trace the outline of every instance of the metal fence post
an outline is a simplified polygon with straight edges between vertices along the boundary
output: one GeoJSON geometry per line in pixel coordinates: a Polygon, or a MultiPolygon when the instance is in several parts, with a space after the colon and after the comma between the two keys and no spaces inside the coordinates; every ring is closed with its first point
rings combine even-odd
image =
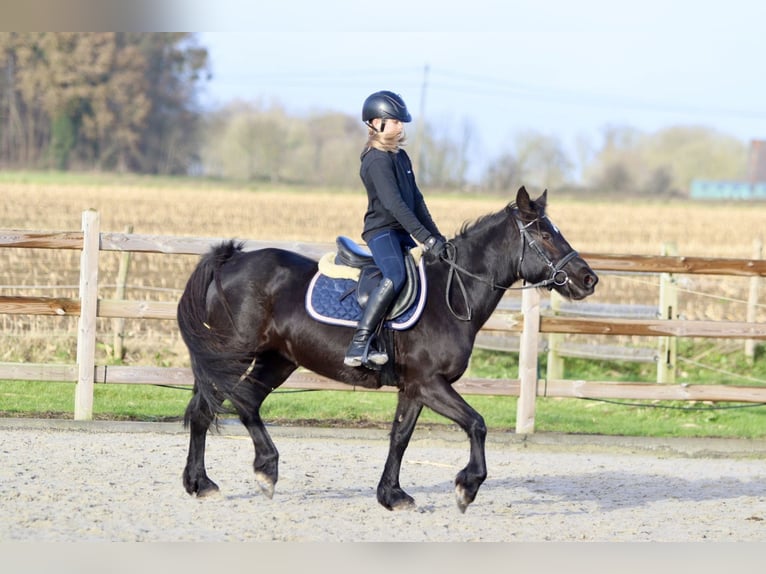
{"type": "MultiPolygon", "coordinates": [[[[676,383],[677,352],[677,337],[660,337],[658,347],[657,383],[676,383]]],[[[672,320],[677,318],[678,310],[678,295],[676,279],[672,273],[661,273],[660,278],[659,309],[659,318],[665,320],[672,320]]],[[[677,255],[677,250],[674,244],[664,244],[662,255],[677,255]]]]}

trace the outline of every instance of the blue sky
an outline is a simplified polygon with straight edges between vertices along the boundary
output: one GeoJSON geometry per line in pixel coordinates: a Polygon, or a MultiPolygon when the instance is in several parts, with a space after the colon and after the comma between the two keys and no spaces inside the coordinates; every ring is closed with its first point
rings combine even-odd
{"type": "Polygon", "coordinates": [[[472,125],[474,154],[480,159],[512,148],[515,135],[530,130],[557,137],[572,154],[583,139],[597,147],[606,126],[630,126],[649,133],[673,125],[707,126],[743,140],[766,139],[766,2],[738,0],[723,2],[644,0],[640,2],[479,0],[455,3],[447,1],[351,0],[260,2],[223,0],[198,5],[187,15],[210,53],[213,75],[203,101],[210,106],[233,100],[278,101],[294,114],[333,110],[358,115],[363,99],[374,90],[387,89],[402,93],[416,121],[424,117],[441,131],[458,137],[466,123],[472,125]]]}

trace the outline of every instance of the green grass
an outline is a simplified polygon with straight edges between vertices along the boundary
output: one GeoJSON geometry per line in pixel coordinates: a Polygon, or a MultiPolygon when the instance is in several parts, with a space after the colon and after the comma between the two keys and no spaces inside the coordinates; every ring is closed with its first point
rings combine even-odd
{"type": "MultiPolygon", "coordinates": [[[[640,436],[766,438],[766,405],[653,401],[602,401],[578,399],[537,398],[535,431],[544,432],[640,436]]],[[[396,397],[392,392],[338,391],[300,391],[286,389],[275,391],[263,404],[262,415],[266,421],[273,423],[357,426],[388,426],[394,414],[396,397]]],[[[96,385],[94,396],[94,418],[105,419],[155,421],[180,421],[191,394],[190,389],[140,385],[96,385]]],[[[74,383],[0,381],[0,416],[44,416],[69,418],[73,417],[74,383]]],[[[680,373],[679,382],[747,384],[748,380],[726,380],[720,371],[747,373],[751,379],[766,380],[766,363],[761,352],[754,365],[746,364],[741,352],[711,354],[711,348],[682,347],[682,354],[706,354],[706,364],[715,366],[716,372],[692,366],[680,373]]],[[[637,363],[567,360],[567,377],[596,380],[652,381],[655,375],[656,366],[637,363]]],[[[474,395],[465,398],[484,418],[491,430],[514,430],[516,414],[516,397],[474,395]]],[[[477,350],[472,361],[471,375],[476,377],[517,378],[517,355],[477,350]]],[[[449,425],[453,423],[425,408],[420,424],[449,425]]]]}
{"type": "MultiPolygon", "coordinates": [[[[766,438],[766,405],[623,400],[612,402],[580,399],[537,398],[535,431],[614,435],[766,438]]],[[[347,425],[389,425],[395,412],[396,396],[393,392],[337,391],[300,391],[279,388],[263,403],[262,414],[265,421],[288,424],[347,425]]],[[[156,421],[180,421],[191,395],[191,389],[142,385],[96,384],[94,392],[94,417],[100,419],[156,421]]],[[[704,357],[705,369],[696,361],[680,364],[678,383],[748,385],[766,381],[766,359],[761,345],[752,364],[746,361],[741,350],[716,346],[714,342],[689,340],[679,342],[679,357],[704,357]]],[[[42,416],[72,418],[74,405],[75,383],[0,381],[0,416],[42,416]]],[[[573,379],[652,382],[656,376],[655,364],[567,359],[565,376],[573,379]]],[[[489,429],[510,430],[515,429],[516,397],[474,395],[465,398],[484,417],[489,429]]],[[[518,354],[476,350],[472,359],[469,376],[493,378],[517,378],[518,354]]],[[[425,408],[420,420],[424,424],[448,425],[453,423],[425,408]]],[[[541,356],[540,373],[545,374],[545,356],[541,356]]]]}
{"type": "MultiPolygon", "coordinates": [[[[712,408],[726,405],[691,405],[679,402],[667,402],[631,401],[629,405],[577,399],[537,398],[535,431],[540,432],[643,436],[766,438],[766,406],[735,408],[712,408]]],[[[305,420],[346,421],[350,424],[375,423],[389,424],[393,417],[396,397],[389,393],[347,392],[330,392],[293,393],[287,392],[275,393],[264,403],[263,412],[265,418],[286,421],[296,418],[305,420]]],[[[517,398],[509,396],[466,396],[467,401],[484,417],[489,428],[496,430],[511,430],[515,428],[517,398]]],[[[429,424],[453,424],[447,420],[426,409],[419,422],[429,424]]]]}
{"type": "MultiPolygon", "coordinates": [[[[94,418],[104,419],[154,421],[173,420],[180,420],[191,395],[190,388],[177,389],[150,385],[102,385],[94,387],[94,418]]],[[[0,416],[27,416],[73,418],[75,390],[75,383],[24,381],[0,381],[0,416]]]]}
{"type": "MultiPolygon", "coordinates": [[[[766,406],[751,406],[732,408],[725,404],[714,405],[674,402],[622,401],[618,404],[578,399],[538,398],[535,430],[541,432],[644,436],[766,438],[766,406]]],[[[396,398],[395,393],[354,391],[305,391],[277,390],[263,404],[262,415],[266,421],[284,424],[306,424],[350,426],[388,426],[394,414],[396,398]]],[[[101,419],[155,421],[180,421],[191,394],[188,388],[170,388],[142,385],[98,385],[94,395],[94,418],[101,419]]],[[[72,418],[75,384],[15,381],[0,381],[0,415],[72,418]]],[[[516,397],[469,396],[465,399],[484,417],[489,428],[495,430],[511,430],[515,427],[516,397]]],[[[426,409],[420,419],[422,424],[449,425],[453,423],[426,409]]]]}

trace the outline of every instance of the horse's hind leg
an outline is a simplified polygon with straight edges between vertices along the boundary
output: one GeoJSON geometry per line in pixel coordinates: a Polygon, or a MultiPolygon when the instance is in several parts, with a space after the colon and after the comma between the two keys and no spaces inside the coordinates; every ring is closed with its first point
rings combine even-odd
{"type": "Polygon", "coordinates": [[[219,488],[207,475],[205,465],[205,449],[207,432],[214,418],[215,409],[221,405],[208,405],[195,387],[195,392],[186,410],[185,423],[190,428],[190,440],[187,461],[183,474],[183,483],[187,492],[202,497],[218,492],[219,488]]]}
{"type": "Polygon", "coordinates": [[[377,488],[377,498],[380,504],[390,510],[396,510],[410,508],[415,505],[414,499],[401,488],[399,481],[400,472],[403,455],[409,443],[417,421],[422,409],[422,404],[414,399],[407,397],[401,390],[398,395],[398,401],[395,418],[391,430],[389,451],[382,476],[377,488]]]}
{"type": "Polygon", "coordinates": [[[253,443],[255,454],[253,466],[256,480],[262,491],[268,498],[272,498],[278,477],[279,454],[260,416],[260,406],[273,389],[279,386],[297,368],[294,364],[277,355],[269,355],[258,358],[249,376],[238,385],[232,397],[232,403],[238,412],[240,420],[247,429],[253,443]]]}
{"type": "Polygon", "coordinates": [[[275,486],[278,479],[278,471],[279,453],[264,425],[257,409],[246,414],[240,413],[240,419],[247,429],[254,445],[255,455],[253,466],[256,480],[262,492],[269,498],[273,497],[275,486]]]}

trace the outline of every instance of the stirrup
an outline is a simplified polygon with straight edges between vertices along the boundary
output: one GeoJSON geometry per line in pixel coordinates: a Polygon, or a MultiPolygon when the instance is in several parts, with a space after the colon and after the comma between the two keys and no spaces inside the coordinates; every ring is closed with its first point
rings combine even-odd
{"type": "Polygon", "coordinates": [[[367,356],[367,351],[369,347],[371,339],[369,334],[365,340],[357,341],[353,339],[346,351],[344,358],[344,365],[352,367],[358,367],[362,365],[367,356]]]}
{"type": "Polygon", "coordinates": [[[343,362],[345,366],[353,367],[357,367],[361,366],[363,362],[364,354],[360,355],[354,355],[347,353],[344,358],[343,362]]]}
{"type": "Polygon", "coordinates": [[[374,349],[369,352],[363,357],[363,363],[366,367],[370,363],[376,366],[380,366],[384,365],[388,362],[389,358],[387,353],[376,349],[374,349]]]}
{"type": "Polygon", "coordinates": [[[388,362],[389,358],[387,353],[372,345],[373,339],[375,338],[374,334],[370,334],[365,341],[352,341],[346,352],[344,359],[344,365],[354,367],[364,366],[371,369],[375,370],[388,362]],[[361,350],[361,353],[356,353],[361,350]]]}
{"type": "Polygon", "coordinates": [[[343,362],[345,366],[354,367],[358,367],[362,366],[362,362],[363,358],[362,356],[354,356],[346,355],[343,362]]]}

